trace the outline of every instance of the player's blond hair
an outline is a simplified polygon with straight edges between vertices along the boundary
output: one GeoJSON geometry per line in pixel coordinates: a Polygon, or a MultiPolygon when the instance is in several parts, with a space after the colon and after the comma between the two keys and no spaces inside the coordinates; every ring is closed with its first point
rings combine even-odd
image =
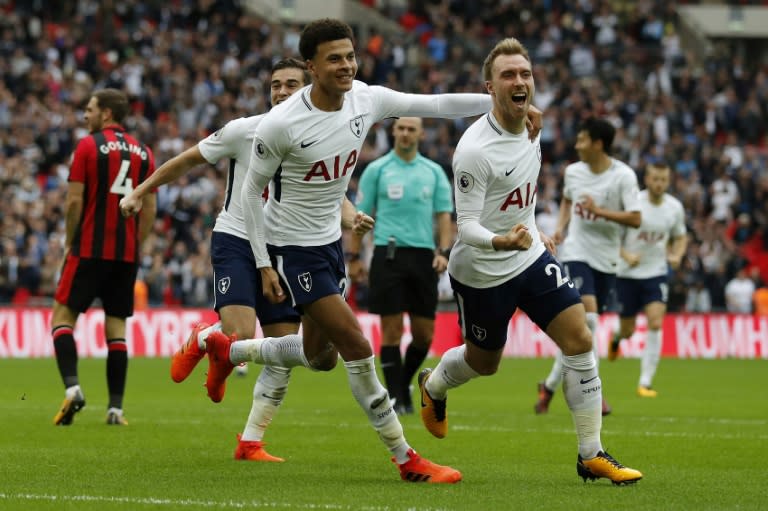
{"type": "Polygon", "coordinates": [[[485,81],[490,81],[492,77],[492,69],[495,59],[500,55],[522,55],[527,61],[531,62],[528,51],[524,45],[520,41],[512,37],[504,39],[497,43],[495,47],[491,51],[486,58],[483,64],[483,77],[485,81]]]}

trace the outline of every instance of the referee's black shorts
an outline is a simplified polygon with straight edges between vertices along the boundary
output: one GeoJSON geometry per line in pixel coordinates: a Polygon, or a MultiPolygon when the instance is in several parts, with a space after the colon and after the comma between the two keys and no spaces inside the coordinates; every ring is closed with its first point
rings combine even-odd
{"type": "Polygon", "coordinates": [[[437,287],[438,275],[432,267],[435,252],[431,249],[419,248],[398,247],[392,260],[386,258],[387,246],[375,246],[369,274],[369,312],[381,315],[387,315],[406,312],[412,315],[434,319],[438,298],[437,287]]]}

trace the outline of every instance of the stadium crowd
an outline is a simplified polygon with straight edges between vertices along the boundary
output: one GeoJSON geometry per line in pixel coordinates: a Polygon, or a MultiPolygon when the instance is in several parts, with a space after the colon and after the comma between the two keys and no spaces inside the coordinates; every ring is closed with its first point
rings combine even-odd
{"type": "MultiPolygon", "coordinates": [[[[358,42],[359,79],[408,92],[482,92],[481,59],[499,38],[513,34],[531,49],[536,66],[536,105],[546,113],[541,138],[543,164],[538,191],[538,222],[545,233],[555,228],[564,166],[577,158],[572,147],[579,121],[590,115],[606,117],[618,128],[613,154],[641,173],[648,162],[666,159],[675,171],[671,192],[684,203],[691,240],[683,267],[671,277],[669,310],[700,312],[734,309],[768,280],[768,152],[765,141],[768,106],[768,69],[720,47],[704,61],[682,46],[674,2],[645,1],[460,1],[411,2],[408,8],[392,8],[388,2],[366,1],[400,23],[405,34],[401,39],[385,37],[374,29],[358,42]]],[[[237,0],[200,0],[99,2],[95,0],[62,0],[58,10],[47,9],[44,2],[0,1],[0,303],[50,304],[63,256],[63,211],[69,160],[77,141],[85,134],[81,113],[92,89],[118,87],[129,93],[133,108],[125,127],[152,145],[158,166],[235,117],[261,113],[268,109],[270,67],[276,59],[296,55],[300,25],[272,24],[244,12],[237,0]]],[[[152,233],[144,246],[140,279],[148,306],[180,304],[207,307],[212,303],[212,275],[208,252],[211,227],[223,199],[226,172],[206,165],[158,191],[158,216],[152,233]]],[[[471,118],[452,121],[425,120],[424,155],[442,165],[450,177],[453,147],[471,118]]],[[[386,126],[377,126],[369,136],[355,174],[391,147],[386,126]]],[[[348,193],[354,201],[355,180],[348,193]]]]}

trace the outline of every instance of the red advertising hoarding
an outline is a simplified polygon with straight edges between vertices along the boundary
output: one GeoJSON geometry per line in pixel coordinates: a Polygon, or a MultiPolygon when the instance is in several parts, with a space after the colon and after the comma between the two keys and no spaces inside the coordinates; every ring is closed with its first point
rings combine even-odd
{"type": "MultiPolygon", "coordinates": [[[[667,357],[712,359],[721,358],[768,359],[768,316],[722,314],[670,314],[665,318],[663,334],[663,355],[667,357]]],[[[185,341],[193,326],[201,321],[212,322],[218,318],[212,310],[173,308],[137,311],[128,324],[127,342],[129,353],[135,357],[168,357],[185,341]]],[[[50,308],[0,308],[0,358],[32,358],[53,356],[53,346],[50,335],[50,308]]],[[[509,357],[551,357],[557,351],[554,343],[523,314],[517,314],[510,323],[504,354],[509,357]]],[[[75,329],[79,355],[83,357],[106,357],[106,345],[103,333],[104,313],[99,309],[93,309],[80,316],[75,329]]],[[[461,333],[455,312],[442,312],[437,315],[432,354],[438,355],[461,342],[461,333]]],[[[371,341],[376,352],[380,344],[381,330],[378,316],[361,312],[357,314],[365,336],[371,341]]],[[[636,334],[622,344],[622,356],[638,357],[643,347],[646,331],[644,318],[639,317],[636,334]]],[[[598,333],[601,354],[605,356],[612,332],[617,328],[617,317],[613,314],[604,314],[601,318],[598,333]]],[[[409,326],[406,321],[403,350],[410,340],[409,326]]]]}

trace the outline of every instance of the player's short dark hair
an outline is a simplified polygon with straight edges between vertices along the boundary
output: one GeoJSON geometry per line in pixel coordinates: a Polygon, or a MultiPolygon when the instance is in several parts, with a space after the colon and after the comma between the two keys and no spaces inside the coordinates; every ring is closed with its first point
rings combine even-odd
{"type": "Polygon", "coordinates": [[[667,160],[663,158],[658,158],[648,163],[647,167],[651,169],[658,170],[670,170],[671,172],[671,167],[667,160]]]}
{"type": "Polygon", "coordinates": [[[485,81],[490,81],[492,77],[492,72],[493,64],[496,58],[501,55],[521,55],[531,63],[531,60],[527,49],[520,41],[513,37],[509,37],[502,40],[498,43],[496,45],[487,56],[483,64],[483,77],[485,81]]]}
{"type": "Polygon", "coordinates": [[[107,88],[94,91],[91,96],[96,98],[97,105],[101,109],[107,109],[111,110],[113,120],[119,124],[123,122],[129,111],[129,102],[126,94],[120,90],[112,88],[107,88]]]}
{"type": "Polygon", "coordinates": [[[609,121],[593,117],[589,117],[583,121],[578,131],[586,131],[592,141],[600,140],[603,144],[603,150],[606,154],[610,153],[616,132],[615,128],[609,121]]]}
{"type": "Polygon", "coordinates": [[[347,24],[337,19],[325,18],[314,21],[305,26],[301,34],[299,44],[299,50],[302,57],[306,60],[311,60],[316,55],[318,45],[326,42],[339,40],[348,39],[354,43],[352,28],[347,24]]]}
{"type": "Polygon", "coordinates": [[[311,76],[305,63],[298,59],[291,57],[278,60],[272,67],[272,73],[282,69],[298,69],[302,71],[302,77],[305,86],[311,83],[311,76]]]}

